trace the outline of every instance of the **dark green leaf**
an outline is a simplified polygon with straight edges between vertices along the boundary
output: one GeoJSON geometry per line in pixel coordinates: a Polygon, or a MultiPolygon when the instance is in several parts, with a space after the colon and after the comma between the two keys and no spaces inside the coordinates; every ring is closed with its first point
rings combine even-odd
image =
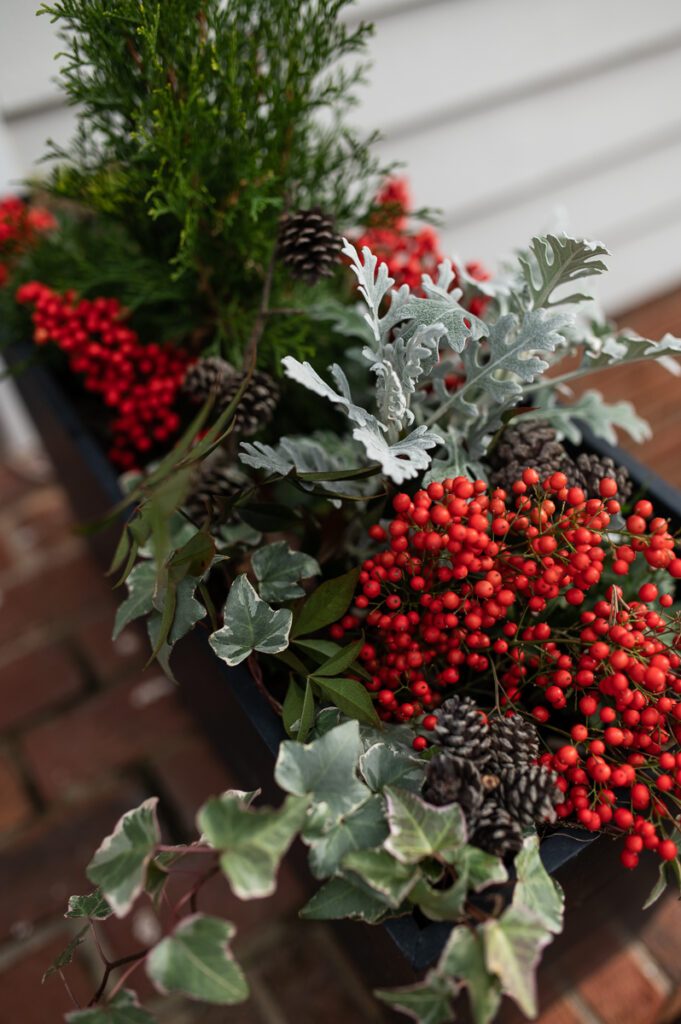
{"type": "Polygon", "coordinates": [[[308,902],[299,913],[302,919],[323,920],[333,920],[349,918],[375,923],[389,914],[390,909],[385,901],[377,896],[373,897],[367,893],[366,889],[356,886],[344,878],[336,877],[327,882],[308,902]]]}
{"type": "Polygon", "coordinates": [[[259,581],[259,590],[261,597],[265,600],[279,603],[303,596],[303,588],[298,585],[298,580],[318,575],[321,570],[316,560],[303,552],[291,550],[286,541],[277,541],[262,548],[253,554],[252,559],[253,569],[259,581]]]}
{"type": "Polygon", "coordinates": [[[282,708],[282,721],[285,729],[288,735],[291,739],[296,739],[300,727],[300,723],[304,701],[305,692],[302,686],[291,676],[289,684],[282,708]]]}
{"type": "Polygon", "coordinates": [[[274,503],[259,503],[251,502],[238,508],[239,517],[252,528],[261,532],[270,532],[277,531],[288,525],[292,525],[298,521],[298,514],[291,506],[281,505],[274,503]]]}
{"type": "Polygon", "coordinates": [[[348,852],[342,860],[341,867],[358,875],[373,890],[379,893],[396,910],[407,897],[420,877],[420,871],[416,866],[403,864],[395,859],[386,849],[381,850],[361,850],[348,852]]]}
{"type": "Polygon", "coordinates": [[[159,942],[147,957],[147,973],[160,992],[181,992],[192,998],[219,1005],[230,1005],[245,1001],[250,993],[246,979],[227,946],[237,930],[231,922],[203,915],[195,915],[183,920],[170,935],[159,942]]]}
{"type": "Polygon", "coordinates": [[[205,533],[199,532],[192,537],[178,550],[174,552],[169,561],[168,566],[170,573],[177,582],[186,575],[197,577],[202,576],[210,566],[215,555],[215,542],[212,537],[205,533]]]}
{"type": "Polygon", "coordinates": [[[380,720],[370,696],[364,685],[356,679],[348,678],[335,678],[331,679],[318,676],[315,672],[310,678],[323,696],[350,717],[366,722],[377,727],[380,726],[380,720]]]}
{"type": "Polygon", "coordinates": [[[373,792],[380,792],[387,786],[396,786],[417,793],[421,791],[424,780],[425,763],[415,758],[405,751],[394,748],[387,743],[379,741],[367,749],[360,759],[360,771],[373,792]]]}
{"type": "Polygon", "coordinates": [[[355,660],[364,646],[364,640],[361,638],[346,647],[341,649],[330,657],[330,658],[315,669],[315,676],[337,676],[342,674],[355,660]]]}
{"type": "Polygon", "coordinates": [[[340,619],[346,612],[353,598],[361,566],[347,573],[320,585],[310,596],[302,607],[294,625],[292,636],[297,637],[314,632],[340,619]]]}
{"type": "Polygon", "coordinates": [[[387,1005],[409,1017],[420,1024],[450,1024],[454,1019],[452,1000],[454,993],[451,987],[442,979],[430,974],[425,981],[408,987],[385,990],[375,990],[374,995],[387,1005]]]}
{"type": "Polygon", "coordinates": [[[152,611],[156,582],[156,571],[154,566],[150,561],[138,563],[127,578],[128,597],[120,605],[117,610],[112,637],[114,641],[128,623],[135,619],[152,611]]]}
{"type": "Polygon", "coordinates": [[[117,917],[124,917],[144,886],[147,867],[160,836],[156,812],[158,797],[152,797],[145,801],[137,808],[124,814],[117,823],[113,833],[105,838],[87,867],[87,877],[99,887],[117,917]]]}
{"type": "Polygon", "coordinates": [[[124,528],[116,548],[110,565],[107,574],[111,575],[117,571],[123,564],[129,554],[132,542],[126,525],[124,528]]]}

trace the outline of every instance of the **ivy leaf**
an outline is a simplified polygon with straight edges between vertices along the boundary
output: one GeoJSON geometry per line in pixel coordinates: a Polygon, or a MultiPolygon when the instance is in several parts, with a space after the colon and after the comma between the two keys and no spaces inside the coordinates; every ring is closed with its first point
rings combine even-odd
{"type": "Polygon", "coordinates": [[[409,897],[412,902],[420,908],[423,913],[433,921],[455,921],[464,916],[464,906],[469,888],[465,875],[460,875],[450,887],[445,889],[435,889],[423,878],[419,880],[410,893],[409,897]]]}
{"type": "Polygon", "coordinates": [[[245,1001],[249,994],[248,984],[243,973],[234,960],[228,945],[237,930],[231,922],[203,915],[194,915],[181,921],[170,936],[163,939],[156,945],[147,958],[147,974],[161,993],[180,992],[192,998],[213,1004],[230,1005],[245,1001]]]}
{"type": "Polygon", "coordinates": [[[124,917],[144,887],[147,866],[160,839],[160,833],[156,812],[158,797],[152,797],[143,802],[139,807],[124,814],[119,820],[113,832],[103,840],[86,869],[87,877],[99,887],[116,917],[124,917]]]}
{"type": "Polygon", "coordinates": [[[439,807],[428,804],[416,795],[403,790],[387,787],[386,792],[388,803],[388,817],[391,834],[385,843],[385,848],[404,864],[418,863],[422,858],[434,856],[449,863],[455,861],[459,851],[466,841],[465,818],[459,805],[455,804],[439,807]]]}
{"type": "Polygon", "coordinates": [[[401,484],[406,480],[415,478],[421,470],[427,469],[431,461],[427,451],[442,443],[442,437],[424,425],[418,427],[405,437],[393,444],[389,443],[377,424],[367,424],[353,429],[353,437],[362,443],[369,458],[381,464],[382,473],[396,483],[401,484]]]}
{"type": "Polygon", "coordinates": [[[499,977],[503,991],[514,999],[525,1015],[531,1018],[537,1015],[536,970],[543,948],[552,941],[552,935],[535,915],[523,907],[512,906],[507,908],[499,919],[489,920],[481,926],[487,970],[499,977]]]}
{"type": "Polygon", "coordinates": [[[475,1024],[489,1024],[495,1018],[501,999],[501,986],[499,980],[487,969],[483,939],[478,931],[473,931],[463,925],[453,929],[449,937],[435,969],[437,974],[451,980],[455,978],[466,985],[475,1024]]]}
{"type": "Polygon", "coordinates": [[[340,864],[342,868],[353,872],[375,891],[379,892],[392,907],[396,909],[401,905],[413,888],[420,876],[420,871],[416,866],[404,864],[394,858],[386,849],[381,850],[358,850],[347,853],[340,864]]]}
{"type": "Polygon", "coordinates": [[[390,909],[384,900],[377,895],[371,895],[365,888],[354,885],[346,878],[336,877],[327,882],[308,902],[299,913],[300,918],[315,920],[336,920],[346,918],[360,920],[370,923],[376,923],[390,913],[390,909]]]}
{"type": "Polygon", "coordinates": [[[546,929],[555,934],[560,934],[563,927],[564,899],[560,886],[547,872],[541,860],[539,852],[539,840],[536,834],[526,837],[514,863],[517,875],[517,882],[514,890],[512,906],[527,909],[536,916],[546,929]]]}
{"type": "Polygon", "coordinates": [[[157,1024],[156,1019],[140,1006],[135,993],[124,989],[117,992],[113,998],[98,1006],[82,1010],[77,1010],[66,1014],[65,1019],[68,1024],[157,1024]]]}
{"type": "Polygon", "coordinates": [[[322,695],[347,715],[353,718],[379,726],[380,720],[370,696],[364,685],[356,679],[350,678],[326,678],[315,673],[310,678],[322,695]]]}
{"type": "Polygon", "coordinates": [[[291,636],[296,638],[316,631],[340,619],[346,612],[354,595],[361,568],[357,567],[348,573],[323,583],[313,591],[302,606],[291,631],[291,636]]]}
{"type": "Polygon", "coordinates": [[[244,573],[233,582],[228,594],[224,613],[225,625],[208,639],[216,654],[230,666],[240,664],[255,650],[265,653],[278,653],[287,647],[293,613],[285,609],[274,610],[258,596],[244,573]]]}
{"type": "Polygon", "coordinates": [[[316,559],[300,551],[292,551],[286,541],[278,541],[261,548],[252,555],[252,563],[255,574],[259,581],[259,591],[263,600],[280,603],[304,595],[304,591],[298,584],[298,580],[318,575],[321,571],[316,559]]]}
{"type": "Polygon", "coordinates": [[[461,875],[465,874],[469,888],[480,891],[491,885],[503,884],[508,878],[508,873],[501,859],[472,845],[466,845],[460,850],[455,862],[457,872],[461,875]]]}
{"type": "Polygon", "coordinates": [[[86,895],[74,895],[69,897],[67,910],[64,916],[68,918],[81,918],[85,917],[97,920],[104,920],[111,916],[112,910],[99,888],[86,895]]]}
{"type": "Polygon", "coordinates": [[[89,926],[87,923],[71,940],[62,952],[56,958],[53,963],[45,972],[42,977],[42,983],[51,975],[61,970],[61,968],[71,963],[76,949],[81,944],[85,941],[85,935],[89,930],[89,926]]]}
{"type": "Polygon", "coordinates": [[[178,583],[176,589],[176,600],[174,613],[167,640],[171,646],[184,636],[200,621],[206,616],[206,610],[202,603],[194,596],[198,581],[195,576],[186,575],[178,583]]]}
{"type": "Polygon", "coordinates": [[[144,561],[135,566],[126,581],[128,596],[118,607],[116,614],[112,636],[112,640],[116,639],[125,627],[133,620],[151,612],[153,608],[153,600],[156,587],[156,569],[152,562],[144,561]]]}
{"type": "Polygon", "coordinates": [[[531,297],[532,309],[588,300],[590,296],[574,293],[553,302],[550,298],[558,287],[582,278],[599,274],[607,270],[607,265],[597,257],[609,255],[608,250],[600,243],[549,234],[542,237],[534,237],[531,241],[528,252],[519,256],[519,263],[531,297]]]}
{"type": "Polygon", "coordinates": [[[452,1000],[455,992],[446,981],[430,972],[425,981],[415,985],[391,990],[374,990],[374,995],[384,1003],[409,1017],[420,1024],[450,1024],[454,1019],[452,1000]]]}
{"type": "Polygon", "coordinates": [[[297,796],[312,796],[315,803],[326,803],[332,821],[349,814],[369,799],[370,791],[357,777],[355,772],[361,749],[358,722],[350,721],[336,727],[311,743],[305,745],[290,741],[282,742],[275,767],[275,780],[282,789],[297,796]]]}
{"type": "Polygon", "coordinates": [[[383,802],[379,796],[372,796],[354,812],[327,827],[326,814],[321,814],[322,828],[315,828],[312,822],[303,830],[302,837],[303,841],[310,846],[309,861],[311,872],[318,878],[327,878],[337,871],[344,856],[351,851],[376,849],[381,846],[389,833],[383,802]]]}
{"type": "Polygon", "coordinates": [[[360,758],[360,771],[370,788],[375,792],[382,792],[386,786],[396,786],[415,793],[420,792],[423,785],[425,763],[396,749],[385,742],[379,741],[368,748],[360,758]]]}
{"type": "Polygon", "coordinates": [[[280,808],[248,809],[228,793],[206,802],[198,813],[197,825],[209,844],[221,852],[220,866],[236,896],[241,899],[263,898],[272,894],[276,888],[276,874],[281,860],[296,836],[307,813],[308,800],[289,796],[280,808]]]}

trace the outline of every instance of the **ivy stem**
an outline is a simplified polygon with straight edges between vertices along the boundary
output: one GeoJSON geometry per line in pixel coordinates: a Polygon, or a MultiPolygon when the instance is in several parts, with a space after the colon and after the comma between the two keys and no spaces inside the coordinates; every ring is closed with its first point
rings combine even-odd
{"type": "Polygon", "coordinates": [[[76,998],[62,970],[63,969],[59,969],[59,975],[63,983],[67,993],[73,1004],[77,1009],[81,1008],[80,1004],[76,998]]]}
{"type": "Polygon", "coordinates": [[[133,961],[130,966],[121,976],[113,987],[109,995],[109,999],[113,999],[120,988],[124,985],[128,978],[136,969],[149,952],[151,947],[139,953],[117,962],[116,966],[122,966],[123,963],[133,961]]]}
{"type": "Polygon", "coordinates": [[[215,864],[200,876],[189,891],[182,896],[172,909],[169,924],[169,930],[172,930],[177,920],[179,912],[185,904],[189,903],[193,913],[196,909],[196,896],[200,888],[212,877],[219,873],[219,865],[215,864]]]}
{"type": "Polygon", "coordinates": [[[116,984],[110,995],[112,997],[131,972],[146,955],[151,947],[149,947],[137,953],[128,955],[115,961],[108,961],[102,952],[97,942],[98,949],[104,960],[105,968],[102,980],[97,990],[88,1004],[89,1007],[97,1004],[100,1000],[104,992],[111,972],[119,967],[129,963],[133,964],[132,968],[125,972],[116,984]]]}

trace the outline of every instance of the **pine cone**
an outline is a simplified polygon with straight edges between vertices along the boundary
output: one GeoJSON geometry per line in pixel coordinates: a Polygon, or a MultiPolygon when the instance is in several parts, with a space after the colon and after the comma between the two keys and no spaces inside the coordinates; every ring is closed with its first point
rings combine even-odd
{"type": "Polygon", "coordinates": [[[563,794],[556,788],[557,775],[540,764],[507,769],[501,777],[499,799],[514,821],[524,828],[546,820],[554,821],[556,817],[554,806],[563,800],[563,794]]]}
{"type": "Polygon", "coordinates": [[[307,280],[308,284],[313,284],[322,276],[331,276],[334,265],[337,261],[342,239],[335,233],[333,219],[326,215],[319,206],[309,209],[301,209],[294,213],[281,218],[278,241],[280,258],[296,280],[307,280]]]}
{"type": "Polygon", "coordinates": [[[491,736],[491,749],[492,763],[497,769],[497,773],[504,771],[513,766],[529,765],[539,757],[539,741],[537,731],[533,724],[515,713],[512,717],[493,718],[489,721],[491,736]]]}
{"type": "Polygon", "coordinates": [[[438,714],[438,720],[435,730],[444,753],[450,757],[474,761],[478,768],[482,768],[491,757],[491,739],[489,727],[485,718],[470,698],[455,695],[443,703],[438,714]]]}
{"type": "Polygon", "coordinates": [[[610,457],[594,454],[580,453],[575,460],[583,482],[577,485],[582,487],[587,497],[599,497],[599,483],[605,477],[615,478],[617,484],[618,492],[617,496],[620,501],[624,501],[629,498],[633,490],[633,485],[626,467],[622,466],[617,467],[610,457]]]}
{"type": "Polygon", "coordinates": [[[197,404],[203,403],[212,392],[217,392],[225,381],[235,373],[234,367],[218,355],[199,359],[188,367],[181,389],[183,394],[191,401],[197,404]]]}
{"type": "MultiPolygon", "coordinates": [[[[214,416],[219,416],[235,397],[247,374],[235,371],[231,364],[219,357],[206,357],[189,366],[182,388],[183,393],[193,402],[197,404],[204,402],[212,392],[215,396],[214,416]]],[[[264,371],[255,370],[252,375],[235,411],[234,433],[241,437],[247,437],[255,433],[271,420],[279,398],[279,391],[274,378],[264,371]]]]}
{"type": "MultiPolygon", "coordinates": [[[[267,372],[255,370],[236,408],[234,432],[241,437],[247,437],[255,433],[271,420],[279,399],[279,390],[275,381],[267,372]]],[[[246,375],[242,373],[235,373],[222,384],[216,404],[218,414],[222,412],[233,399],[241,386],[246,375]]]]}
{"type": "Polygon", "coordinates": [[[512,853],[517,853],[522,847],[522,836],[520,828],[505,809],[494,797],[489,797],[483,804],[475,822],[470,841],[474,845],[489,853],[502,858],[512,853]]]}
{"type": "Polygon", "coordinates": [[[184,503],[184,508],[193,521],[201,526],[210,525],[217,525],[227,520],[230,516],[225,507],[226,501],[238,493],[243,487],[244,479],[223,450],[217,449],[201,465],[194,481],[192,492],[184,503]]]}
{"type": "Polygon", "coordinates": [[[427,802],[437,806],[455,803],[460,805],[468,821],[476,818],[486,793],[479,771],[473,762],[441,753],[432,758],[426,767],[423,797],[427,802]]]}

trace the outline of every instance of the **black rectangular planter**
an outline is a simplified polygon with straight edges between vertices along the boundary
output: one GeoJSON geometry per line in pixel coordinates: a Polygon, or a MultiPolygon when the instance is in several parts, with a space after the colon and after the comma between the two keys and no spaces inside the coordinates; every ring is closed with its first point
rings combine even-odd
{"type": "MultiPolygon", "coordinates": [[[[179,644],[172,660],[183,700],[243,789],[261,787],[269,800],[276,792],[272,774],[273,759],[285,734],[282,723],[256,687],[246,667],[228,668],[209,650],[206,631],[196,630],[179,644]]],[[[42,366],[32,365],[18,379],[18,385],[78,517],[84,522],[100,516],[122,497],[115,472],[52,376],[42,366]]],[[[541,845],[542,861],[565,889],[568,912],[565,931],[545,956],[546,963],[587,928],[599,922],[607,899],[641,900],[652,885],[658,869],[654,857],[637,869],[635,883],[619,865],[619,846],[602,836],[565,829],[546,838],[541,845]]],[[[434,922],[422,928],[413,916],[389,920],[382,928],[363,928],[360,940],[357,925],[338,924],[338,933],[362,969],[367,968],[374,984],[404,984],[437,959],[452,925],[434,922]],[[395,945],[405,959],[395,956],[395,945]]],[[[585,446],[626,466],[632,477],[653,501],[657,514],[669,518],[675,527],[681,526],[681,494],[624,451],[602,442],[584,428],[585,446]]],[[[92,537],[94,549],[104,563],[110,560],[118,529],[92,537]]]]}

